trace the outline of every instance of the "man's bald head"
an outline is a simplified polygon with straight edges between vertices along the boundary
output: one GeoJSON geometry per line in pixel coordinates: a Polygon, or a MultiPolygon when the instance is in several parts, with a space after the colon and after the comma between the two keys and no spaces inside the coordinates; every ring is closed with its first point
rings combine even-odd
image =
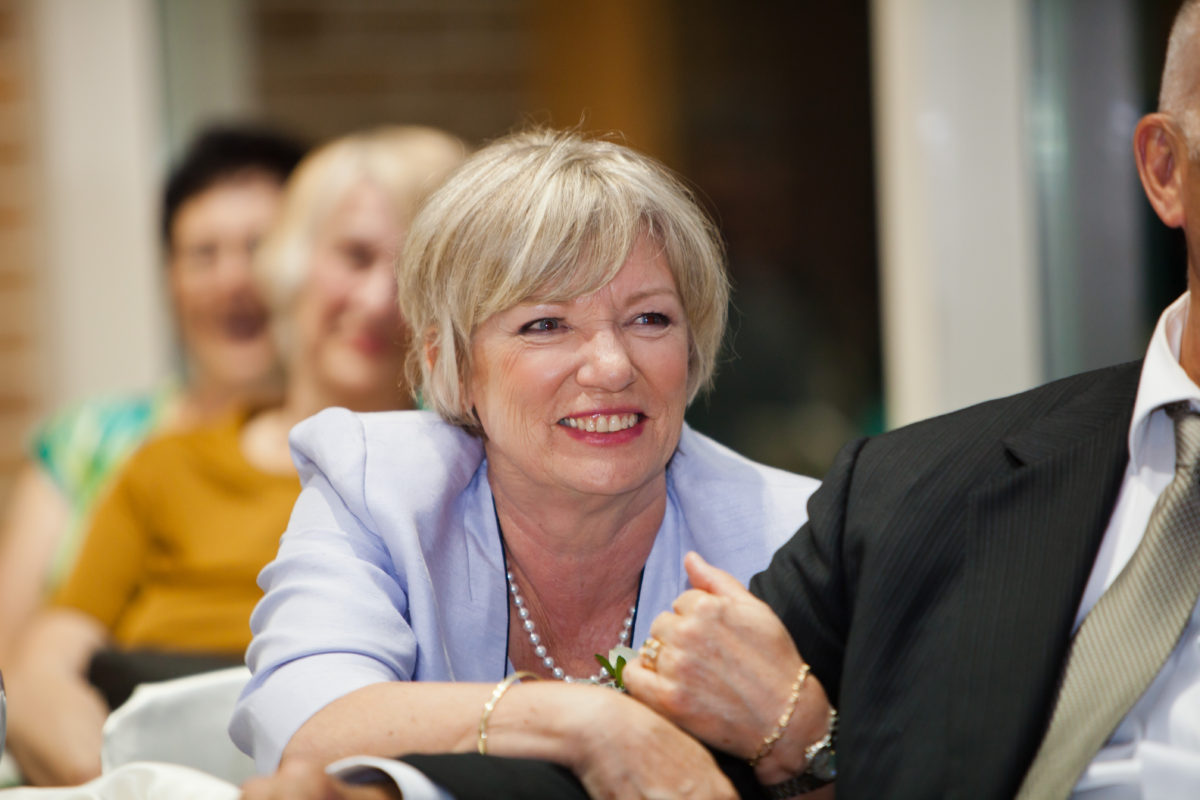
{"type": "Polygon", "coordinates": [[[1200,68],[1200,0],[1185,0],[1177,13],[1170,32],[1159,97],[1159,110],[1172,116],[1183,129],[1193,159],[1200,156],[1200,68]]]}

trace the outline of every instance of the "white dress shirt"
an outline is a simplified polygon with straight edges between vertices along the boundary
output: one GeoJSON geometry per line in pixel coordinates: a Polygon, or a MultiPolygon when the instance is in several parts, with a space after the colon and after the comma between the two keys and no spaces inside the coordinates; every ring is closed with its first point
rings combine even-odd
{"type": "MultiPolygon", "coordinates": [[[[1154,680],[1080,778],[1071,797],[1079,800],[1192,799],[1200,796],[1200,613],[1194,610],[1185,631],[1154,680]]],[[[1188,294],[1184,294],[1162,313],[1146,354],[1129,433],[1129,460],[1114,510],[1090,575],[1075,622],[1076,628],[1125,566],[1142,539],[1157,498],[1173,478],[1175,458],[1173,422],[1162,407],[1173,402],[1187,401],[1200,410],[1200,388],[1189,379],[1179,362],[1180,344],[1188,313],[1188,294]]]]}

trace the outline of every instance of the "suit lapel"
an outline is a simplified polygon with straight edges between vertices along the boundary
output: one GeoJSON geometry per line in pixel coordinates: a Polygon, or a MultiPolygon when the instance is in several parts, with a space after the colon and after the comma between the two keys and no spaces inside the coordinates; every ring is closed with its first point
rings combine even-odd
{"type": "Polygon", "coordinates": [[[1012,469],[974,491],[968,502],[960,625],[952,640],[949,721],[949,797],[969,798],[986,796],[1011,797],[1038,745],[1052,706],[1075,614],[1120,486],[1127,460],[1127,438],[1138,373],[1131,367],[1122,391],[1113,391],[1112,383],[1067,403],[1003,442],[1012,469]]]}

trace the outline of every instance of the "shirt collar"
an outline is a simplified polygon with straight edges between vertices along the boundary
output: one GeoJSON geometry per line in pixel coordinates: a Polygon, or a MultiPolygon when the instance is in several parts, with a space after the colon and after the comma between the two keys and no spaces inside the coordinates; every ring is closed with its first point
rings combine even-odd
{"type": "Polygon", "coordinates": [[[1166,404],[1189,400],[1194,408],[1200,408],[1200,388],[1192,381],[1179,363],[1182,335],[1188,317],[1189,293],[1185,293],[1164,310],[1158,321],[1147,351],[1140,379],[1129,436],[1129,450],[1132,461],[1140,461],[1152,415],[1166,404]]]}

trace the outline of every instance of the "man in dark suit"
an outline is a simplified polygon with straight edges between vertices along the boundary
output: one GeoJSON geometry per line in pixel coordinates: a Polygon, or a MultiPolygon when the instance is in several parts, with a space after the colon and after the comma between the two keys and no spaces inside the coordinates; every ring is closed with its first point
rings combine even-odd
{"type": "MultiPolygon", "coordinates": [[[[837,798],[1200,797],[1200,508],[1195,411],[1200,409],[1200,288],[1164,310],[1143,361],[1091,372],[845,446],[810,505],[810,520],[750,585],[782,622],[797,651],[785,653],[751,598],[704,567],[691,575],[703,592],[689,592],[652,629],[653,646],[626,675],[632,692],[708,743],[745,755],[768,749],[757,773],[779,798],[819,782],[803,775],[825,727],[826,694],[837,707],[837,798]],[[815,677],[788,691],[801,655],[815,677]],[[773,742],[738,732],[755,726],[773,742]]],[[[1149,201],[1165,225],[1183,228],[1188,244],[1188,284],[1195,290],[1200,273],[1200,1],[1187,0],[1173,24],[1158,111],[1141,119],[1133,137],[1137,168],[1149,201]]]]}
{"type": "MultiPolygon", "coordinates": [[[[836,749],[838,800],[890,798],[1194,797],[1200,787],[1200,614],[1195,613],[1200,577],[1200,494],[1190,453],[1200,449],[1188,409],[1200,409],[1200,296],[1185,294],[1163,313],[1143,361],[1080,375],[845,446],[810,505],[810,520],[745,591],[722,573],[689,556],[693,587],[652,628],[652,639],[625,672],[629,691],[711,746],[755,764],[753,777],[775,798],[810,789],[829,777],[827,757],[836,749]]],[[[1189,287],[1200,278],[1200,0],[1186,0],[1172,29],[1158,112],[1141,119],[1134,135],[1135,160],[1149,201],[1163,222],[1187,234],[1189,287]]],[[[457,796],[566,796],[573,779],[550,765],[454,756],[412,759],[457,796]]]]}
{"type": "MultiPolygon", "coordinates": [[[[632,692],[714,745],[720,728],[754,728],[759,738],[740,736],[723,746],[748,757],[788,703],[790,684],[800,655],[839,710],[837,798],[1012,798],[1039,745],[1054,702],[1077,611],[1126,471],[1128,433],[1138,385],[1138,363],[1082,375],[846,446],[810,504],[810,520],[750,586],[782,621],[799,654],[789,657],[754,607],[757,600],[720,581],[711,567],[692,568],[693,585],[703,585],[710,598],[681,596],[673,616],[656,621],[652,634],[661,641],[653,676],[641,665],[626,669],[632,692]]],[[[804,750],[825,733],[825,700],[810,677],[799,698],[798,709],[770,755],[783,762],[766,782],[773,785],[805,770],[804,750]]]]}

